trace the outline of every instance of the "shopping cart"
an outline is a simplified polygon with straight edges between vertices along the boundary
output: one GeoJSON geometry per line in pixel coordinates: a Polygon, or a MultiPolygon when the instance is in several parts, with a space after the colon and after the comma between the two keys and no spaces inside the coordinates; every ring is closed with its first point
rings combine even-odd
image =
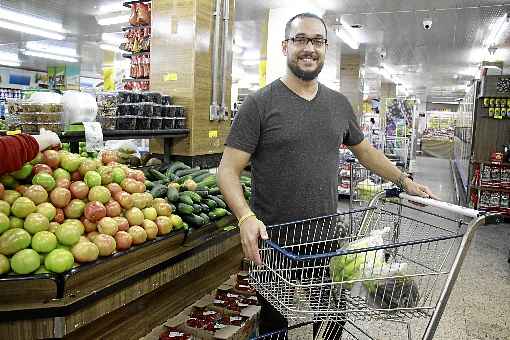
{"type": "MultiPolygon", "coordinates": [[[[287,319],[290,324],[323,321],[324,328],[332,322],[345,321],[346,325],[342,337],[349,339],[394,339],[411,338],[432,339],[437,327],[475,232],[480,225],[500,222],[500,215],[485,215],[475,210],[400,193],[393,189],[377,195],[366,208],[290,223],[281,224],[267,227],[270,240],[261,240],[260,249],[263,266],[250,265],[250,280],[259,293],[287,319]],[[351,248],[345,247],[355,241],[365,240],[378,232],[385,241],[377,246],[351,248]],[[340,260],[345,266],[342,272],[337,267],[330,271],[330,263],[340,260]],[[353,261],[358,268],[355,275],[346,271],[347,264],[353,261]],[[467,217],[471,219],[468,224],[463,219],[467,217]]],[[[262,336],[264,340],[285,338],[287,330],[262,336]]],[[[333,339],[320,333],[316,339],[333,339]]]]}

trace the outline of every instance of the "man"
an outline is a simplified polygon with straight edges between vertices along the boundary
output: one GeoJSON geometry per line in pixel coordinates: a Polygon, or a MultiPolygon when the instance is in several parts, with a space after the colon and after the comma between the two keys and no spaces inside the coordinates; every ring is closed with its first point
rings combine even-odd
{"type": "MultiPolygon", "coordinates": [[[[287,72],[284,76],[268,85],[253,95],[246,98],[231,128],[218,172],[219,185],[226,201],[239,221],[242,244],[245,257],[261,265],[258,243],[259,238],[268,239],[265,226],[331,214],[337,211],[338,152],[340,144],[346,144],[364,166],[398,185],[411,194],[428,197],[433,195],[428,188],[414,182],[399,170],[379,151],[375,149],[364,139],[348,100],[341,94],[328,88],[317,81],[317,77],[323,67],[327,45],[327,30],[324,21],[318,16],[308,13],[301,13],[289,20],[285,30],[285,39],[282,43],[282,52],[287,58],[287,72]],[[250,208],[244,198],[239,179],[240,174],[251,159],[252,173],[252,199],[250,208]]],[[[285,319],[263,301],[260,329],[262,333],[286,327],[285,319]]]]}

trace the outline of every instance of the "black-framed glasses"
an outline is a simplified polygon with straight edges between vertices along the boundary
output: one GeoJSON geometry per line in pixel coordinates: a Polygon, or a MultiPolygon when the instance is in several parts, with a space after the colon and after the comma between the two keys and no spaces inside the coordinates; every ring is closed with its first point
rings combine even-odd
{"type": "Polygon", "coordinates": [[[323,38],[310,38],[302,36],[297,36],[299,37],[292,37],[284,40],[287,41],[292,41],[296,46],[301,47],[307,46],[310,41],[315,48],[321,48],[327,45],[327,39],[323,38]]]}

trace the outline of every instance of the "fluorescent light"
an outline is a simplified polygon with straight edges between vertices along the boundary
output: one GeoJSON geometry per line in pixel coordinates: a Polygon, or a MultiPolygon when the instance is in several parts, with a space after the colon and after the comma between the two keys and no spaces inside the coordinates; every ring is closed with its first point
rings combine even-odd
{"type": "Polygon", "coordinates": [[[76,58],[75,58],[64,56],[48,53],[39,52],[27,50],[22,52],[24,54],[30,56],[38,57],[48,59],[59,60],[74,63],[80,61],[76,58]]]}
{"type": "Polygon", "coordinates": [[[17,53],[5,52],[0,51],[0,60],[5,61],[17,62],[19,61],[17,53]]]}
{"type": "Polygon", "coordinates": [[[18,67],[22,64],[18,61],[6,60],[1,60],[0,58],[0,65],[7,66],[18,67]]]}
{"type": "Polygon", "coordinates": [[[116,46],[104,43],[102,43],[98,46],[103,50],[119,53],[122,51],[116,46]]]}
{"type": "Polygon", "coordinates": [[[23,23],[23,25],[0,20],[0,28],[3,28],[7,29],[21,32],[29,34],[34,35],[45,37],[50,39],[59,40],[64,40],[65,36],[61,34],[47,31],[41,29],[30,27],[23,23]]]}
{"type": "Polygon", "coordinates": [[[121,15],[119,16],[118,16],[103,18],[97,20],[97,23],[102,26],[114,25],[117,24],[126,23],[129,21],[130,15],[121,15]]]}
{"type": "Polygon", "coordinates": [[[453,105],[457,105],[460,103],[456,101],[434,101],[430,103],[435,104],[444,104],[453,105]]]}
{"type": "Polygon", "coordinates": [[[108,43],[112,45],[120,45],[124,40],[124,38],[123,37],[118,35],[115,33],[102,33],[102,40],[106,43],[108,43]]]}
{"type": "Polygon", "coordinates": [[[6,8],[0,8],[0,19],[3,19],[23,24],[24,26],[28,25],[46,30],[63,33],[67,32],[63,27],[62,23],[59,23],[46,20],[30,15],[25,14],[5,9],[6,8]]]}
{"type": "Polygon", "coordinates": [[[502,17],[498,18],[496,22],[490,26],[490,33],[486,41],[486,46],[489,47],[496,45],[500,39],[508,24],[508,15],[506,12],[502,17]]]}
{"type": "Polygon", "coordinates": [[[65,56],[72,57],[78,57],[76,49],[67,47],[55,46],[49,45],[45,43],[36,41],[29,41],[26,43],[26,47],[28,50],[48,53],[52,54],[65,56]]]}
{"type": "Polygon", "coordinates": [[[352,49],[356,49],[355,50],[359,49],[360,43],[355,38],[351,36],[345,28],[341,27],[336,31],[337,36],[352,49]]]}

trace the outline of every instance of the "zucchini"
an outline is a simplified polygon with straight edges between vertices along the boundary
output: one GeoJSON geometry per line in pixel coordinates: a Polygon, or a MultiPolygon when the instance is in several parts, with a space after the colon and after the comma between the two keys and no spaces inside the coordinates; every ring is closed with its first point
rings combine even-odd
{"type": "Polygon", "coordinates": [[[211,196],[208,197],[216,202],[218,207],[221,208],[225,208],[227,207],[224,201],[218,197],[214,196],[209,195],[211,196]]]}
{"type": "Polygon", "coordinates": [[[178,170],[190,169],[192,167],[190,167],[182,162],[178,161],[177,161],[173,163],[172,163],[168,169],[169,172],[174,173],[178,170]]]}
{"type": "Polygon", "coordinates": [[[184,215],[192,214],[194,210],[193,207],[193,206],[183,203],[178,203],[177,208],[177,212],[184,215]]]}
{"type": "Polygon", "coordinates": [[[196,166],[198,167],[196,167],[189,169],[184,169],[175,171],[175,175],[179,177],[181,177],[187,175],[191,175],[196,172],[200,170],[200,167],[196,166]]]}
{"type": "Polygon", "coordinates": [[[157,180],[164,180],[168,181],[169,180],[168,177],[163,174],[157,170],[152,168],[148,170],[151,177],[156,179],[157,180]]]}
{"type": "Polygon", "coordinates": [[[217,179],[216,175],[211,175],[200,182],[197,184],[201,186],[212,187],[217,185],[217,179]]]}
{"type": "Polygon", "coordinates": [[[210,170],[202,170],[198,172],[193,174],[193,180],[198,183],[204,180],[210,176],[214,176],[208,171],[210,170]],[[205,172],[202,172],[203,171],[205,172]],[[203,173],[200,173],[201,172],[203,173]]]}
{"type": "Polygon", "coordinates": [[[209,198],[205,200],[205,204],[210,208],[208,209],[214,209],[218,207],[218,205],[216,201],[209,198]]]}
{"type": "Polygon", "coordinates": [[[202,201],[202,197],[198,194],[196,192],[190,191],[185,191],[180,194],[185,195],[191,196],[189,197],[196,203],[200,203],[202,201]]]}
{"type": "Polygon", "coordinates": [[[168,185],[167,188],[167,198],[169,202],[177,202],[179,199],[179,194],[178,190],[174,187],[170,185],[168,185]]]}
{"type": "Polygon", "coordinates": [[[199,214],[199,215],[204,221],[204,225],[210,223],[210,219],[209,218],[206,214],[202,212],[202,213],[199,214]]]}
{"type": "Polygon", "coordinates": [[[204,219],[201,217],[195,214],[189,214],[183,216],[183,220],[193,225],[200,226],[204,225],[204,219]]]}
{"type": "Polygon", "coordinates": [[[180,195],[179,193],[179,201],[181,202],[190,205],[191,207],[194,203],[190,196],[181,193],[180,195]]]}
{"type": "Polygon", "coordinates": [[[198,214],[200,214],[202,212],[202,208],[200,204],[195,204],[197,203],[193,204],[193,213],[198,214]]]}
{"type": "Polygon", "coordinates": [[[159,185],[155,185],[150,192],[154,198],[162,198],[166,196],[167,192],[167,188],[166,186],[162,184],[157,184],[159,185]]]}

